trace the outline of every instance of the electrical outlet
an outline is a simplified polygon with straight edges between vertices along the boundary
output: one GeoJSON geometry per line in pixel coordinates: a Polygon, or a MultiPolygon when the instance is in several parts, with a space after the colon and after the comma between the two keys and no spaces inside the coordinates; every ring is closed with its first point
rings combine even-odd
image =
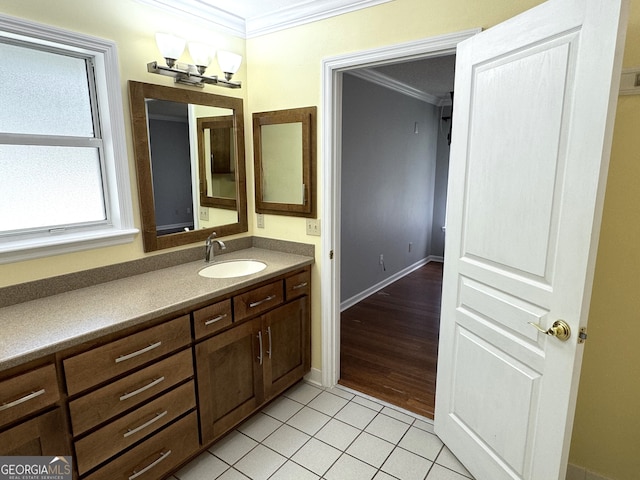
{"type": "Polygon", "coordinates": [[[261,213],[257,214],[257,228],[265,228],[264,223],[264,214],[259,214],[261,213]]]}
{"type": "Polygon", "coordinates": [[[309,235],[315,236],[319,236],[321,235],[320,226],[320,219],[307,219],[306,222],[306,234],[309,235]]]}
{"type": "Polygon", "coordinates": [[[408,248],[408,252],[411,252],[412,250],[412,244],[413,246],[412,242],[409,242],[408,248]]]}
{"type": "Polygon", "coordinates": [[[384,265],[384,258],[383,254],[380,254],[379,259],[379,265],[384,265]]]}
{"type": "Polygon", "coordinates": [[[209,221],[209,208],[207,207],[199,207],[199,219],[203,221],[209,221]]]}

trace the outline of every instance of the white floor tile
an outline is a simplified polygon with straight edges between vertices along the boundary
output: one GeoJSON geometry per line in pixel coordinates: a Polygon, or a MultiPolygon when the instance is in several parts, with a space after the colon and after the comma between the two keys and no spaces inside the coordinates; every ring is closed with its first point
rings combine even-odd
{"type": "Polygon", "coordinates": [[[174,475],[180,480],[212,480],[216,478],[229,468],[229,466],[221,460],[217,458],[206,450],[174,475]]]}
{"type": "Polygon", "coordinates": [[[343,454],[335,463],[323,477],[327,480],[371,480],[376,473],[377,469],[353,457],[343,454]]]}
{"type": "Polygon", "coordinates": [[[377,415],[376,411],[356,403],[352,401],[336,414],[335,418],[363,430],[373,419],[377,415]]]}
{"type": "Polygon", "coordinates": [[[258,444],[256,441],[240,432],[236,430],[209,448],[210,452],[230,465],[235,463],[258,444]]]}
{"type": "Polygon", "coordinates": [[[347,450],[347,453],[377,468],[381,466],[395,447],[394,445],[386,441],[365,432],[363,432],[353,443],[347,450]]]}
{"type": "Polygon", "coordinates": [[[439,465],[435,464],[427,476],[426,480],[469,480],[469,478],[439,465]]]}
{"type": "Polygon", "coordinates": [[[322,413],[305,406],[303,409],[286,422],[287,424],[304,432],[310,435],[315,435],[330,419],[330,417],[322,413]]]}
{"type": "Polygon", "coordinates": [[[425,458],[434,461],[440,452],[443,446],[442,442],[438,437],[434,435],[411,426],[398,445],[401,447],[425,458]]]}
{"type": "Polygon", "coordinates": [[[228,470],[215,480],[250,480],[250,479],[241,473],[236,470],[232,468],[228,470]]]}
{"type": "Polygon", "coordinates": [[[263,444],[274,450],[284,456],[289,458],[307,442],[312,437],[290,426],[285,424],[283,425],[268,437],[264,440],[263,444]]]}
{"type": "Polygon", "coordinates": [[[292,461],[287,461],[269,480],[318,480],[320,477],[292,461]]]}
{"type": "Polygon", "coordinates": [[[286,458],[279,454],[262,445],[258,446],[241,459],[234,467],[235,468],[253,480],[266,480],[286,462],[286,458]]]}
{"type": "Polygon", "coordinates": [[[379,471],[376,475],[373,480],[397,480],[396,478],[382,471],[379,471]]]}
{"type": "Polygon", "coordinates": [[[283,396],[280,396],[266,407],[262,411],[262,412],[283,422],[285,422],[303,408],[302,404],[283,396]]]}
{"type": "Polygon", "coordinates": [[[385,462],[381,469],[385,472],[402,480],[424,480],[425,474],[431,466],[432,462],[412,453],[397,447],[385,462]]]}
{"type": "Polygon", "coordinates": [[[341,453],[339,450],[313,438],[312,437],[292,458],[292,460],[310,470],[320,476],[324,475],[325,473],[339,457],[341,453]]]}
{"type": "Polygon", "coordinates": [[[259,442],[263,441],[268,436],[283,424],[283,423],[263,413],[258,413],[242,424],[238,428],[241,432],[259,442]]]}
{"type": "Polygon", "coordinates": [[[322,392],[323,390],[304,382],[300,382],[292,387],[284,393],[284,396],[296,401],[305,405],[322,392]]]}
{"type": "Polygon", "coordinates": [[[355,396],[354,394],[346,390],[341,388],[338,386],[339,387],[325,389],[325,391],[349,400],[349,401],[353,399],[355,396]]]}
{"type": "Polygon", "coordinates": [[[416,417],[409,415],[392,408],[384,407],[381,412],[386,415],[401,421],[408,424],[412,424],[416,419],[416,417]]]}
{"type": "Polygon", "coordinates": [[[348,402],[346,399],[325,391],[320,394],[307,404],[307,406],[330,416],[333,416],[339,412],[348,402]]]}
{"type": "Polygon", "coordinates": [[[472,477],[468,471],[463,465],[453,454],[445,445],[442,450],[436,459],[436,463],[449,469],[457,472],[470,478],[472,477]]]}
{"type": "Polygon", "coordinates": [[[380,412],[383,408],[384,406],[367,398],[359,396],[355,395],[357,396],[352,400],[355,402],[361,405],[376,411],[376,412],[380,412]]]}
{"type": "Polygon", "coordinates": [[[360,430],[354,427],[335,419],[331,419],[314,437],[342,451],[344,451],[356,438],[360,434],[360,430]]]}
{"type": "Polygon", "coordinates": [[[397,444],[405,433],[409,428],[409,425],[394,418],[392,418],[382,414],[378,414],[365,429],[365,431],[373,435],[377,436],[394,444],[397,444]]]}
{"type": "Polygon", "coordinates": [[[433,423],[432,423],[418,419],[417,419],[412,426],[413,426],[422,430],[435,434],[433,423]]]}

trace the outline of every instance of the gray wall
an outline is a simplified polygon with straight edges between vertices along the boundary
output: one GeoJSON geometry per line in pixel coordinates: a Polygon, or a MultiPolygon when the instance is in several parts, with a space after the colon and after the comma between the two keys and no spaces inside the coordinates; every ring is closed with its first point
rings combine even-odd
{"type": "Polygon", "coordinates": [[[343,99],[341,205],[341,301],[347,300],[425,258],[431,253],[439,120],[440,108],[352,76],[345,73],[343,81],[343,99]],[[380,253],[384,255],[386,271],[379,265],[380,253]],[[418,134],[414,133],[414,125],[418,121],[418,134]]]}

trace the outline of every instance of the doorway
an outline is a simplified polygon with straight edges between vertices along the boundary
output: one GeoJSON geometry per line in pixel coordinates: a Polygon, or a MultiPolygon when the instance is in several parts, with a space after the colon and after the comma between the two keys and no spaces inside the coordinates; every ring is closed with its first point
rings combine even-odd
{"type": "Polygon", "coordinates": [[[411,43],[328,59],[323,62],[323,109],[325,113],[322,127],[323,131],[323,180],[322,191],[326,192],[323,207],[323,223],[326,235],[322,239],[322,253],[324,258],[334,258],[327,268],[322,270],[322,304],[327,307],[323,309],[322,328],[322,382],[324,386],[335,386],[340,376],[340,355],[341,251],[341,206],[342,198],[340,189],[342,176],[342,106],[343,76],[346,72],[360,68],[412,61],[455,54],[456,45],[461,41],[478,33],[479,29],[472,30],[411,43]]]}

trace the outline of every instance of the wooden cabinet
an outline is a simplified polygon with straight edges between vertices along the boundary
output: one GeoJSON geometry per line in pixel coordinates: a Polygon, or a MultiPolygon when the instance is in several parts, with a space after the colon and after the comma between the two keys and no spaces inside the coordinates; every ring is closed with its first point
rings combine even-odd
{"type": "Polygon", "coordinates": [[[71,448],[67,439],[66,428],[62,411],[58,404],[60,397],[58,386],[56,368],[52,363],[17,375],[0,382],[0,456],[9,456],[70,455],[71,448]]]}
{"type": "Polygon", "coordinates": [[[46,366],[39,361],[34,368],[18,367],[0,377],[0,455],[73,455],[74,477],[83,480],[159,480],[167,476],[259,409],[264,404],[301,379],[310,369],[310,266],[236,292],[229,292],[204,305],[182,310],[179,317],[160,322],[155,320],[131,333],[115,334],[56,354],[46,366]]]}
{"type": "MultiPolygon", "coordinates": [[[[309,300],[304,290],[296,289],[295,299],[283,304],[288,277],[233,297],[234,312],[233,325],[228,329],[197,344],[195,350],[202,442],[205,446],[228,431],[268,401],[302,378],[310,369],[310,323],[309,300]]],[[[296,279],[291,285],[309,284],[309,269],[295,275],[296,279]]]]}
{"type": "Polygon", "coordinates": [[[70,393],[81,393],[68,401],[75,451],[75,464],[80,477],[117,479],[130,477],[156,479],[196,452],[199,446],[197,428],[186,431],[183,426],[174,428],[173,423],[183,425],[182,418],[195,417],[195,390],[191,344],[190,316],[186,315],[105,344],[63,360],[66,384],[70,393]],[[171,446],[166,431],[177,429],[183,441],[179,446],[171,446]]]}

